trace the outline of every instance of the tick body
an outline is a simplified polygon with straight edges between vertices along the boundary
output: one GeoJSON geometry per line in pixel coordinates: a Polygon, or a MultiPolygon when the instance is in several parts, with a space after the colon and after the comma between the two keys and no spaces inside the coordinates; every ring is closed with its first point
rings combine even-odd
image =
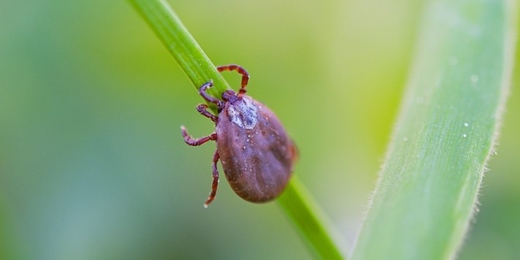
{"type": "Polygon", "coordinates": [[[227,179],[235,193],[245,200],[257,203],[266,202],[274,199],[283,191],[289,180],[297,157],[297,149],[275,114],[264,105],[246,95],[246,87],[250,76],[245,69],[237,65],[217,66],[218,71],[236,71],[242,74],[242,82],[240,90],[236,93],[230,89],[223,93],[220,100],[207,95],[206,90],[212,86],[212,82],[208,82],[201,86],[199,90],[200,95],[206,100],[217,105],[218,115],[214,115],[207,110],[207,105],[201,103],[197,107],[198,112],[216,123],[216,131],[205,137],[196,139],[189,136],[185,128],[181,126],[183,138],[188,145],[197,146],[211,140],[216,141],[217,148],[213,157],[213,179],[212,190],[205,204],[205,208],[212,202],[216,195],[219,176],[216,162],[220,160],[227,179]]]}

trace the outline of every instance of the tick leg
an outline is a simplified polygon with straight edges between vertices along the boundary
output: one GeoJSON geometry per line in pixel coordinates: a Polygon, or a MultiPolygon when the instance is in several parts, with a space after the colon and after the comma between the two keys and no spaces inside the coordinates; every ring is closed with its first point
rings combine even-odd
{"type": "Polygon", "coordinates": [[[199,94],[207,101],[213,103],[217,105],[217,107],[222,107],[222,101],[211,96],[206,93],[206,90],[211,87],[213,86],[213,85],[212,81],[211,81],[204,83],[199,89],[199,94]]]}
{"type": "Polygon", "coordinates": [[[199,138],[194,138],[190,136],[187,132],[186,128],[183,126],[181,126],[181,128],[182,136],[183,136],[186,143],[187,144],[191,146],[199,146],[211,140],[216,140],[217,138],[217,134],[214,132],[211,134],[207,136],[199,138]]]}
{"type": "Polygon", "coordinates": [[[197,109],[198,112],[204,116],[210,119],[214,122],[216,123],[218,118],[218,117],[214,115],[208,111],[207,110],[208,106],[205,104],[199,104],[196,109],[197,109]]]}
{"type": "Polygon", "coordinates": [[[204,207],[207,208],[211,202],[215,199],[217,191],[219,179],[219,174],[217,168],[217,163],[219,159],[219,154],[217,149],[214,154],[213,161],[213,175],[212,190],[208,198],[204,204],[204,207]]]}
{"type": "Polygon", "coordinates": [[[240,97],[246,93],[246,87],[248,83],[250,77],[249,74],[246,69],[238,65],[232,64],[228,65],[218,66],[217,69],[219,72],[226,71],[236,71],[242,75],[241,87],[239,91],[238,96],[240,97]]]}

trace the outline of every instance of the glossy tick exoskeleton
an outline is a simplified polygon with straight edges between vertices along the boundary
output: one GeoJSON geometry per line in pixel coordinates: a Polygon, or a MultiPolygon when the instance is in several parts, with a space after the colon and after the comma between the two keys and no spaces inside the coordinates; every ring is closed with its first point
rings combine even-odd
{"type": "Polygon", "coordinates": [[[196,139],[191,137],[187,132],[184,126],[181,126],[182,134],[186,143],[192,146],[199,146],[211,140],[216,141],[216,150],[213,157],[213,177],[212,190],[205,204],[205,208],[214,200],[217,191],[219,176],[216,162],[220,160],[227,179],[235,193],[245,200],[258,203],[270,201],[278,196],[284,189],[287,184],[297,157],[297,151],[296,147],[286,132],[276,115],[264,105],[246,95],[246,86],[250,77],[245,69],[237,65],[217,66],[218,71],[236,71],[242,75],[241,87],[237,93],[231,90],[226,90],[222,95],[221,100],[208,95],[205,91],[213,85],[211,81],[202,85],[199,90],[200,95],[207,101],[217,106],[218,115],[213,114],[207,110],[208,106],[200,103],[196,108],[199,113],[215,122],[216,130],[210,135],[196,139]]]}

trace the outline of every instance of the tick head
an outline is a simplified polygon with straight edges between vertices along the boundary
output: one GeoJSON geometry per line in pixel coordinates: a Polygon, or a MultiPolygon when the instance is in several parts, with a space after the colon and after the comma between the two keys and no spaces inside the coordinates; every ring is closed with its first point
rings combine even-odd
{"type": "Polygon", "coordinates": [[[225,102],[230,102],[232,104],[236,102],[236,101],[240,99],[233,90],[226,90],[226,91],[222,93],[222,100],[225,102]]]}

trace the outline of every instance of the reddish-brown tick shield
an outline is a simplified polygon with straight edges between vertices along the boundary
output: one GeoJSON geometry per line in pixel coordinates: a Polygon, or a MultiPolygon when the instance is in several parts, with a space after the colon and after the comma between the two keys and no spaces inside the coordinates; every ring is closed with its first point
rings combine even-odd
{"type": "Polygon", "coordinates": [[[207,109],[207,105],[201,104],[196,109],[203,115],[215,122],[216,126],[215,132],[205,137],[195,139],[188,135],[185,128],[181,127],[185,142],[190,145],[197,146],[211,140],[216,140],[217,148],[213,160],[213,180],[212,191],[205,204],[206,208],[215,197],[218,183],[218,173],[216,163],[220,159],[223,168],[227,179],[235,193],[245,200],[258,203],[270,201],[280,195],[287,184],[292,172],[297,156],[297,151],[296,147],[286,132],[276,115],[264,105],[245,95],[245,90],[249,77],[247,71],[241,67],[236,65],[219,66],[218,71],[235,70],[242,74],[242,86],[238,93],[228,90],[222,94],[222,100],[216,99],[206,94],[205,90],[213,85],[209,82],[200,87],[200,95],[209,102],[217,104],[218,116],[211,114],[207,109]]]}

